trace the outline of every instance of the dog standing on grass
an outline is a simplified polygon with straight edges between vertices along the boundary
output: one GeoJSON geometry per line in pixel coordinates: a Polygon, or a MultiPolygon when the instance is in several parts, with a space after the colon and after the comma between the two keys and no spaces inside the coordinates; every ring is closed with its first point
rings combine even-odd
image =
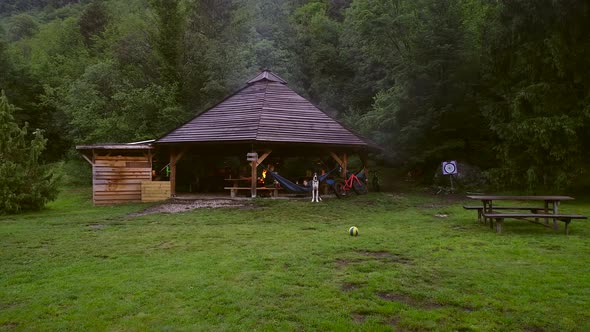
{"type": "Polygon", "coordinates": [[[319,196],[319,181],[317,175],[317,173],[314,173],[313,179],[312,182],[312,198],[311,202],[318,202],[322,200],[319,196]]]}

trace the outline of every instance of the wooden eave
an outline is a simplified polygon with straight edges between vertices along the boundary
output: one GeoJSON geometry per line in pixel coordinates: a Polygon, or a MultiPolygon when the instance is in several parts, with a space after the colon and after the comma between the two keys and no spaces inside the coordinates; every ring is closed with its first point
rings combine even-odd
{"type": "Polygon", "coordinates": [[[104,144],[82,145],[77,145],[76,148],[81,154],[83,158],[91,164],[95,163],[94,162],[94,156],[97,151],[103,152],[114,153],[126,151],[147,151],[148,153],[155,148],[152,144],[140,144],[128,143],[126,144],[104,144]]]}
{"type": "Polygon", "coordinates": [[[150,144],[94,144],[92,145],[77,145],[75,150],[151,150],[155,147],[150,144]]]}

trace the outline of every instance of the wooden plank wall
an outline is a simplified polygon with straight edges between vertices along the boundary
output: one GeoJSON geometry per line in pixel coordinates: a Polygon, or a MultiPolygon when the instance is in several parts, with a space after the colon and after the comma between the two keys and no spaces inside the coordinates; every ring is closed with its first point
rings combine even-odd
{"type": "Polygon", "coordinates": [[[171,197],[171,187],[169,181],[143,181],[141,185],[141,202],[152,202],[165,200],[171,197]]]}
{"type": "Polygon", "coordinates": [[[93,198],[94,204],[100,205],[133,202],[141,202],[141,185],[142,181],[151,181],[151,164],[148,155],[144,156],[95,156],[93,168],[93,198]]]}

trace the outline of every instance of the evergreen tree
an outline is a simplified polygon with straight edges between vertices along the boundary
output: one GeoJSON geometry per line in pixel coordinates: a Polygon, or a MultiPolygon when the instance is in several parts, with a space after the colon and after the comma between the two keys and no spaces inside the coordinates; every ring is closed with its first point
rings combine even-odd
{"type": "Polygon", "coordinates": [[[0,214],[13,213],[30,210],[38,210],[44,207],[46,203],[53,200],[57,197],[56,176],[48,166],[41,163],[40,158],[41,154],[45,148],[47,141],[43,136],[40,130],[35,130],[32,134],[33,138],[29,141],[28,134],[28,123],[21,127],[16,123],[14,116],[16,108],[8,102],[3,92],[0,96],[0,214]]]}

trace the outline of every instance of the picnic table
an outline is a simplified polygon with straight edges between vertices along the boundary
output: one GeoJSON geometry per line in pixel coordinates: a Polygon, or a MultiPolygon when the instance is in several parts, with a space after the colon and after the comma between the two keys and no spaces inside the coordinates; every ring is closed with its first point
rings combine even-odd
{"type": "MultiPolygon", "coordinates": [[[[231,182],[231,186],[224,187],[225,190],[230,190],[230,197],[235,198],[237,195],[238,191],[251,191],[251,185],[252,177],[241,177],[239,178],[232,178],[224,179],[224,181],[231,182]]],[[[257,185],[256,190],[259,191],[268,191],[272,197],[277,197],[279,188],[259,187],[257,185]]]]}
{"type": "Polygon", "coordinates": [[[568,234],[568,225],[572,219],[588,219],[584,216],[575,214],[567,214],[559,213],[559,205],[561,201],[573,200],[575,198],[568,196],[515,196],[493,195],[468,195],[467,198],[474,200],[481,200],[482,206],[464,206],[465,209],[478,209],[478,220],[485,223],[489,220],[491,229],[494,225],[494,221],[496,221],[496,232],[501,233],[504,218],[521,219],[526,220],[537,224],[540,217],[545,220],[544,226],[549,226],[549,219],[553,219],[553,228],[558,230],[558,221],[565,221],[565,233],[568,234]],[[494,204],[498,201],[544,202],[543,206],[527,206],[523,205],[511,206],[499,206],[494,204]],[[528,213],[503,212],[499,212],[499,210],[517,211],[521,210],[528,211],[528,213]]]}

